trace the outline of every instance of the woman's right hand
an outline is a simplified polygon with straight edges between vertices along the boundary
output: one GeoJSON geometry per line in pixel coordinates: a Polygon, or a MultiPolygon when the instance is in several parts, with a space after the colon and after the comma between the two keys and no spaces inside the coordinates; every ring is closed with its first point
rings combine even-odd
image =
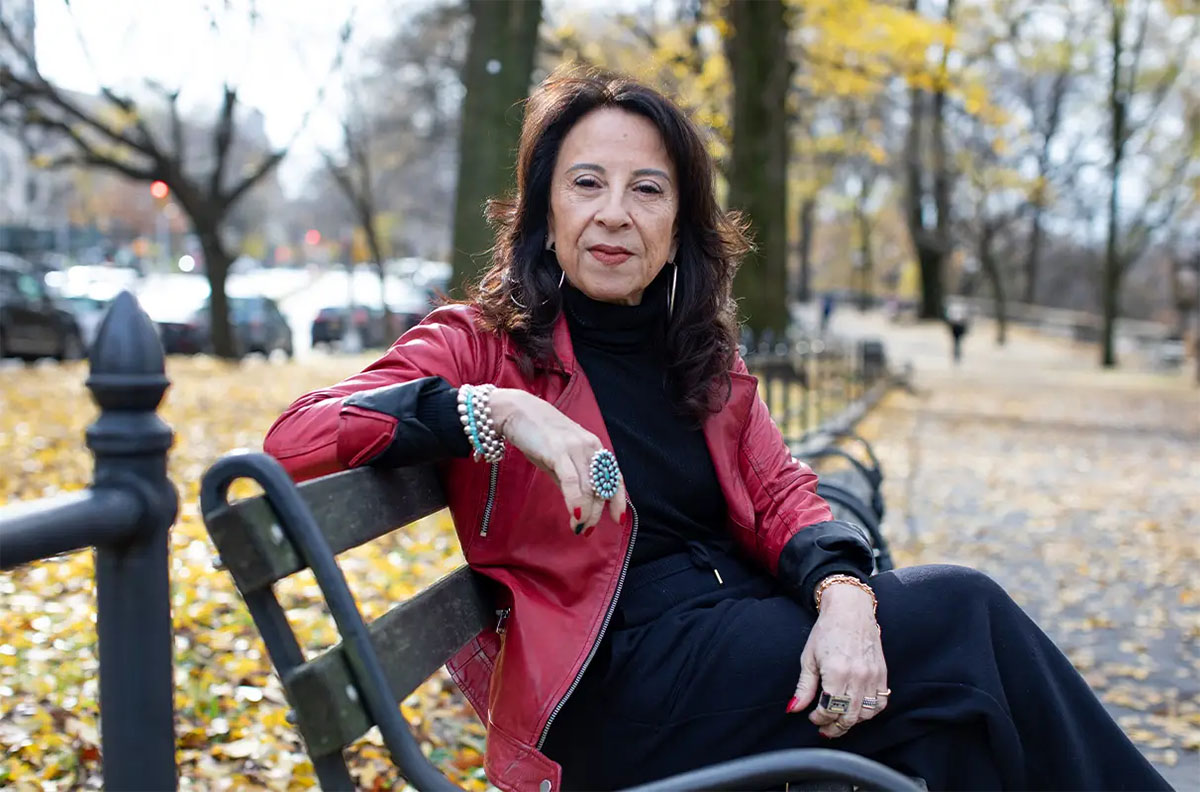
{"type": "MultiPolygon", "coordinates": [[[[490,397],[492,417],[498,432],[529,459],[531,463],[554,478],[564,497],[568,513],[566,518],[571,529],[575,534],[588,533],[599,522],[606,502],[592,492],[589,482],[591,461],[595,453],[604,448],[599,439],[544,400],[519,389],[497,388],[490,397]]],[[[623,519],[626,506],[625,485],[622,477],[616,494],[607,504],[612,518],[619,522],[623,519]]]]}

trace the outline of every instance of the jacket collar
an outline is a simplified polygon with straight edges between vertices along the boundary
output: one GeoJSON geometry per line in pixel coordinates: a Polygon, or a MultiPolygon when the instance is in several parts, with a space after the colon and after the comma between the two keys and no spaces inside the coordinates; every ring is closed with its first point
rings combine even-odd
{"type": "MultiPolygon", "coordinates": [[[[577,360],[574,352],[566,319],[564,314],[561,310],[553,326],[552,337],[553,348],[558,360],[546,361],[537,361],[534,365],[535,370],[555,372],[569,377],[575,373],[577,366],[577,360]]],[[[512,342],[505,338],[505,356],[509,359],[514,361],[518,360],[518,353],[512,342]]]]}

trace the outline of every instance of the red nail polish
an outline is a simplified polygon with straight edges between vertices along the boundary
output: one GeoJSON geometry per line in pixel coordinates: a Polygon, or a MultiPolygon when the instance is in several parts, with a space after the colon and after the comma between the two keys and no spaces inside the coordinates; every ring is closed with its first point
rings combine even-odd
{"type": "Polygon", "coordinates": [[[818,732],[819,736],[823,739],[832,739],[832,736],[821,732],[818,732]]]}
{"type": "Polygon", "coordinates": [[[790,700],[786,708],[786,712],[791,713],[795,711],[798,704],[798,697],[793,696],[790,700]]]}
{"type": "Polygon", "coordinates": [[[588,537],[593,533],[595,529],[595,525],[592,525],[584,530],[583,535],[584,537],[588,537]]]}
{"type": "Polygon", "coordinates": [[[581,508],[576,506],[573,513],[576,520],[581,519],[581,508]]]}

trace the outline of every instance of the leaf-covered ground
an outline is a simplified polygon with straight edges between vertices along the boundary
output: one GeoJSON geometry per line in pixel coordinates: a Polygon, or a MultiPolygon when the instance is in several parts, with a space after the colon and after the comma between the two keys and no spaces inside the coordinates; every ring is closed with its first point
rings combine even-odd
{"type": "MultiPolygon", "coordinates": [[[[317,358],[301,364],[273,364],[253,360],[236,367],[206,359],[170,359],[167,372],[172,381],[161,414],[176,432],[169,473],[180,489],[181,511],[171,539],[171,577],[174,632],[179,776],[182,789],[301,788],[316,785],[299,737],[286,720],[286,704],[260,639],[227,573],[213,569],[214,550],[198,515],[198,484],[204,469],[222,454],[236,448],[258,448],[269,424],[295,396],[361,368],[370,358],[317,358]]],[[[100,786],[94,593],[91,553],[84,552],[0,574],[0,767],[0,787],[49,790],[100,786]]],[[[0,504],[81,489],[90,479],[90,457],[83,445],[83,431],[96,415],[83,384],[87,368],[80,364],[0,368],[0,457],[6,465],[0,484],[0,504]]],[[[372,618],[462,563],[448,518],[436,516],[342,557],[343,567],[365,613],[372,618]]],[[[483,729],[449,679],[438,675],[403,705],[411,721],[420,721],[428,752],[466,788],[485,788],[481,770],[483,729]]],[[[281,583],[279,592],[304,645],[315,651],[335,643],[335,631],[308,573],[281,583]]],[[[353,749],[353,770],[361,788],[391,788],[397,779],[375,730],[353,749]]]]}
{"type": "Polygon", "coordinates": [[[911,360],[916,368],[914,393],[894,392],[860,427],[874,439],[886,475],[887,527],[898,565],[934,562],[962,563],[984,571],[999,581],[1066,653],[1134,741],[1178,790],[1200,790],[1200,391],[1187,376],[1095,371],[1093,349],[1037,338],[1018,330],[1010,347],[997,350],[985,325],[969,336],[962,366],[950,366],[944,332],[934,327],[895,327],[849,312],[839,317],[843,330],[863,335],[886,334],[892,360],[911,360]]]}
{"type": "MultiPolygon", "coordinates": [[[[1200,726],[1197,673],[1200,614],[1197,586],[1200,400],[1195,389],[1157,376],[1096,373],[1071,348],[1024,338],[1007,351],[993,352],[977,334],[970,339],[965,367],[954,372],[943,362],[943,339],[935,328],[883,328],[847,312],[836,319],[861,334],[887,330],[893,358],[916,361],[918,394],[892,394],[861,428],[876,441],[887,473],[888,524],[899,563],[958,562],[975,566],[998,578],[1063,647],[1134,738],[1180,789],[1197,788],[1200,726]]],[[[295,395],[359,369],[368,358],[316,358],[301,363],[228,365],[204,359],[171,360],[164,417],[177,432],[170,473],[181,489],[181,514],[172,536],[172,602],[174,618],[180,779],[182,789],[294,788],[316,783],[257,634],[227,575],[212,568],[213,549],[197,513],[197,484],[204,469],[225,451],[258,447],[269,423],[295,395]]],[[[91,554],[80,553],[0,575],[0,785],[23,789],[99,787],[100,776],[91,554]]],[[[8,463],[0,480],[0,504],[82,488],[89,479],[90,459],[82,444],[83,429],[96,414],[82,385],[84,366],[0,368],[0,458],[8,463]]],[[[372,617],[461,562],[448,520],[437,516],[341,558],[363,610],[372,617]]],[[[439,674],[403,705],[437,761],[463,785],[482,789],[483,730],[451,683],[439,674]]],[[[300,575],[280,587],[304,644],[317,650],[335,641],[310,576],[300,575]]],[[[374,733],[352,750],[352,767],[361,787],[389,788],[397,779],[374,733]]]]}

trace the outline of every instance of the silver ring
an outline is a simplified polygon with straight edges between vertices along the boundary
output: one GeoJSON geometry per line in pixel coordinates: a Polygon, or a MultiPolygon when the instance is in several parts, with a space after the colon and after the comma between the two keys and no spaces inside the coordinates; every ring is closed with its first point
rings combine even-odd
{"type": "Polygon", "coordinates": [[[589,468],[589,483],[594,494],[606,501],[611,500],[617,493],[621,479],[621,475],[615,457],[612,452],[606,449],[601,449],[594,454],[591,460],[589,468]]]}
{"type": "Polygon", "coordinates": [[[861,704],[863,709],[873,710],[878,707],[878,698],[874,696],[863,697],[861,704]]]}

